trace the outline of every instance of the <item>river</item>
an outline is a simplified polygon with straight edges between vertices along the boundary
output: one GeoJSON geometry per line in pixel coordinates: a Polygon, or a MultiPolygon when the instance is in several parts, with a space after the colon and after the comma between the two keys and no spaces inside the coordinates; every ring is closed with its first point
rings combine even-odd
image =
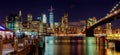
{"type": "Polygon", "coordinates": [[[88,37],[74,36],[75,37],[71,36],[64,37],[66,36],[63,37],[62,35],[62,37],[58,36],[59,37],[53,36],[46,36],[45,39],[45,50],[44,55],[120,55],[120,52],[116,51],[115,48],[114,42],[107,42],[105,37],[88,37]]]}

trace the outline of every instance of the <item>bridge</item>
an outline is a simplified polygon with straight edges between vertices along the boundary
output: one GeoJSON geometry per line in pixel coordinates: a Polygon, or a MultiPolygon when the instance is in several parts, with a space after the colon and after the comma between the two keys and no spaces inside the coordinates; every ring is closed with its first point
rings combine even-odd
{"type": "Polygon", "coordinates": [[[94,36],[94,29],[99,26],[110,22],[115,20],[120,19],[120,9],[119,9],[115,11],[102,18],[95,23],[93,25],[86,29],[86,36],[94,36]]]}
{"type": "MultiPolygon", "coordinates": [[[[86,36],[89,37],[94,37],[94,29],[99,26],[110,22],[115,20],[120,19],[120,9],[117,10],[104,17],[99,20],[91,26],[90,27],[86,29],[86,36]]],[[[114,48],[118,51],[120,51],[120,40],[118,39],[119,40],[113,39],[107,39],[107,41],[111,41],[115,43],[115,47],[117,48],[114,48]]]]}

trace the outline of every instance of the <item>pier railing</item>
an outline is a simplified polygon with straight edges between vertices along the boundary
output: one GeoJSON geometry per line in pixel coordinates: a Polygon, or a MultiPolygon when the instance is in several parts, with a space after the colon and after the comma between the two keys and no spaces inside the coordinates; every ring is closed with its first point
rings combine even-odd
{"type": "MultiPolygon", "coordinates": [[[[12,46],[12,50],[14,51],[7,53],[7,55],[30,55],[28,54],[32,55],[30,54],[34,55],[38,55],[38,45],[39,43],[37,39],[26,39],[28,38],[24,39],[19,39],[19,42],[18,39],[15,38],[13,41],[9,40],[10,41],[9,44],[10,45],[12,46]],[[21,46],[18,45],[22,44],[21,45],[21,46]],[[12,42],[12,43],[11,44],[11,42],[12,42]]],[[[0,47],[1,45],[0,50],[1,48],[0,55],[2,55],[3,51],[3,45],[9,42],[7,40],[7,42],[3,40],[0,40],[0,45],[1,43],[0,47]]]]}

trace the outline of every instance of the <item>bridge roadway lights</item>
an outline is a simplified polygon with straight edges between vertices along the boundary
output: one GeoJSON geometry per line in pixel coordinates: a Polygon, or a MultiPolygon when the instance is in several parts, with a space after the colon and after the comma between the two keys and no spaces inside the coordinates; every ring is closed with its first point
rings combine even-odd
{"type": "Polygon", "coordinates": [[[115,49],[116,51],[120,51],[120,40],[115,40],[115,49]]]}

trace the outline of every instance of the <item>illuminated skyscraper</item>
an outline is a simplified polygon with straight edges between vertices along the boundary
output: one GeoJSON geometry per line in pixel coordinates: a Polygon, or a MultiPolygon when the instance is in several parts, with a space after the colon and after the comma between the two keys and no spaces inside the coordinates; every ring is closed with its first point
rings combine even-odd
{"type": "Polygon", "coordinates": [[[37,17],[38,20],[42,21],[42,18],[41,17],[37,17]]]}
{"type": "Polygon", "coordinates": [[[68,27],[68,14],[66,12],[62,18],[62,26],[66,28],[68,27]]]}
{"type": "Polygon", "coordinates": [[[107,23],[106,26],[106,33],[107,35],[112,34],[112,27],[111,23],[107,23]]]}
{"type": "Polygon", "coordinates": [[[8,17],[6,17],[6,21],[7,21],[7,26],[6,26],[7,28],[16,32],[16,30],[18,30],[18,27],[19,27],[19,22],[18,19],[19,19],[19,16],[17,14],[11,14],[11,15],[9,15],[8,17]],[[18,22],[17,21],[18,21],[18,22]]]}
{"type": "Polygon", "coordinates": [[[47,23],[47,19],[46,14],[43,14],[42,21],[43,23],[47,23]]]}
{"type": "Polygon", "coordinates": [[[27,28],[30,28],[31,26],[32,19],[32,15],[30,14],[28,14],[27,17],[27,22],[28,20],[27,26],[28,24],[27,28]]]}
{"type": "Polygon", "coordinates": [[[11,30],[15,32],[13,33],[15,33],[17,37],[23,34],[21,34],[22,30],[22,14],[21,9],[18,14],[11,14],[8,16],[6,16],[6,27],[11,30]]]}
{"type": "Polygon", "coordinates": [[[19,17],[22,21],[22,13],[20,9],[19,13],[19,17]]]}
{"type": "Polygon", "coordinates": [[[22,32],[22,13],[20,9],[17,20],[16,21],[16,32],[22,32]]]}
{"type": "Polygon", "coordinates": [[[27,16],[27,21],[32,21],[32,16],[33,15],[29,14],[27,16]]]}
{"type": "Polygon", "coordinates": [[[62,29],[62,32],[65,33],[66,33],[66,29],[68,28],[68,14],[66,12],[62,18],[62,27],[61,25],[62,29]]]}
{"type": "Polygon", "coordinates": [[[53,12],[54,8],[53,10],[52,5],[50,9],[49,8],[50,13],[49,14],[49,19],[50,27],[53,28],[54,24],[54,17],[53,12]]]}

